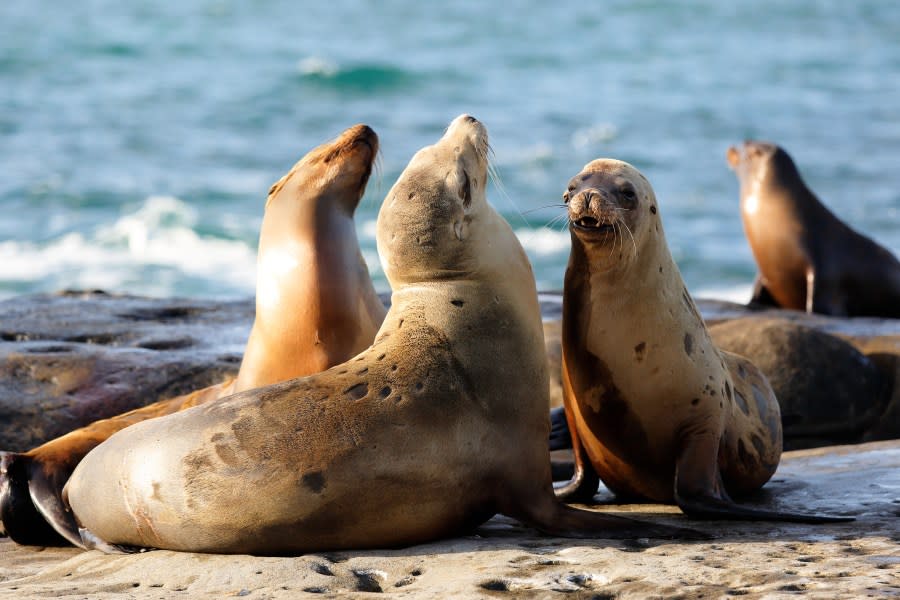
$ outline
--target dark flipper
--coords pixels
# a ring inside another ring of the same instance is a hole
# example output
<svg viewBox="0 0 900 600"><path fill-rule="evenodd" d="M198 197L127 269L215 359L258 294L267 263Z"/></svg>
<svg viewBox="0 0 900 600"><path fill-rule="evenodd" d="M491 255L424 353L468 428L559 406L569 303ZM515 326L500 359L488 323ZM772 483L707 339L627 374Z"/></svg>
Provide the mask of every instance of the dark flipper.
<svg viewBox="0 0 900 600"><path fill-rule="evenodd" d="M550 424L549 447L549 451L568 449L572 448L572 441L566 416L564 407L558 407L550 410Z"/></svg>
<svg viewBox="0 0 900 600"><path fill-rule="evenodd" d="M779 307L779 305L763 282L760 274L758 273L754 282L750 305L756 305L762 307Z"/></svg>
<svg viewBox="0 0 900 600"><path fill-rule="evenodd" d="M712 536L700 531L637 520L596 511L571 507L557 501L549 491L531 489L526 491L513 492L504 498L506 506L501 508L502 513L520 520L525 524L549 535L561 537L587 539L627 539L646 538L692 540L709 540ZM525 503L518 503L517 499L526 499Z"/></svg>
<svg viewBox="0 0 900 600"><path fill-rule="evenodd" d="M63 502L62 495L63 488L73 469L59 465L53 465L56 469L48 471L46 466L34 462L29 468L29 489L32 502L46 522L60 535L73 545L83 547L78 525L67 503Z"/></svg>
<svg viewBox="0 0 900 600"><path fill-rule="evenodd" d="M9 537L18 544L40 546L67 546L67 541L52 528L33 502L29 488L29 473L32 461L28 456L3 451L0 455L0 518Z"/></svg>
<svg viewBox="0 0 900 600"><path fill-rule="evenodd" d="M574 458L574 472L571 479L566 483L553 489L558 500L569 502L589 502L596 495L600 481L599 477L591 464L581 443L576 430L572 427L570 436Z"/></svg>
<svg viewBox="0 0 900 600"><path fill-rule="evenodd" d="M675 479L675 501L684 513L691 518L704 519L718 519L791 522L816 524L846 522L856 520L852 517L824 516L799 513L792 513L760 509L739 505L733 502L725 490L716 458L719 444L718 436L708 433L693 436L688 440L677 461Z"/></svg>
<svg viewBox="0 0 900 600"><path fill-rule="evenodd" d="M847 522L854 521L855 517L843 516L830 516L796 513L791 513L754 508L736 504L729 499L721 499L710 496L687 498L676 497L678 505L687 516L698 519L765 521L773 521L818 524Z"/></svg>

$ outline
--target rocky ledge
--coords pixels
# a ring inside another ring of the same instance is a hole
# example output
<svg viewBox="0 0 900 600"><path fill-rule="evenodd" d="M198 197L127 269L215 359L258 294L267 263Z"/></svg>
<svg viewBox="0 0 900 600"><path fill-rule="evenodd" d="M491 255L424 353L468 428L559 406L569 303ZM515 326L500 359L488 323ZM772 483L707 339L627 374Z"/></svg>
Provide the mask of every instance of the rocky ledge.
<svg viewBox="0 0 900 600"><path fill-rule="evenodd" d="M810 525L688 520L674 507L658 505L615 505L608 494L598 494L596 510L701 530L714 538L705 542L686 542L639 539L624 541L563 539L543 536L506 518L496 517L470 535L402 549L317 553L292 558L193 554L162 551L114 556L68 548L28 549L0 539L0 598L208 598L241 597L264 599L305 597L305 593L334 598L368 597L377 592L408 598L641 598L836 598L894 597L900 595L900 441L787 452L775 479L751 502L765 507L855 515L856 522L827 525Z"/></svg>
<svg viewBox="0 0 900 600"><path fill-rule="evenodd" d="M289 558L184 554L161 551L125 556L110 556L68 548L28 548L0 538L0 598L56 597L141 598L246 596L253 598L297 597L302 591L336 597L381 592L412 597L547 597L557 594L588 598L811 597L815 598L900 596L900 441L858 444L864 440L900 437L900 320L838 319L777 310L757 311L734 303L698 301L716 344L750 356L770 377L785 411L785 432L795 446L814 446L837 441L857 444L786 453L776 476L751 503L771 508L856 515L857 522L825 525L688 521L675 507L655 505L616 505L608 494L598 494L596 509L701 530L715 538L708 542L569 540L542 536L506 518L496 517L468 536L397 550L338 552ZM180 299L152 299L94 293L65 293L17 298L0 303L0 449L21 451L92 420L208 385L237 370L253 315L252 301L222 302ZM544 293L542 301L551 367L558 358L560 295Z"/></svg>
<svg viewBox="0 0 900 600"><path fill-rule="evenodd" d="M87 423L215 383L237 371L254 315L252 300L225 302L195 299L156 299L91 292L67 292L58 294L20 297L0 302L0 434L0 450L24 451ZM900 320L860 318L840 319L783 310L753 310L742 305L702 299L697 303L718 346L750 357L768 376L783 407L787 448L796 448L900 438ZM547 292L541 298L551 376L551 401L560 404L559 371L559 327L561 295Z"/></svg>

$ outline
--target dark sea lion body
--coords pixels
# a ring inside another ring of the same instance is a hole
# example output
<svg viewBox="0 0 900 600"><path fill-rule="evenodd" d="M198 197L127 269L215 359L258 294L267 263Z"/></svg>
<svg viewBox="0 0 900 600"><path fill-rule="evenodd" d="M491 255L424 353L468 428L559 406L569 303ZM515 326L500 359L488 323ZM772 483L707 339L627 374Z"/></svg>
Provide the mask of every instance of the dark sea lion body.
<svg viewBox="0 0 900 600"><path fill-rule="evenodd" d="M728 150L727 157L740 182L741 210L745 232L759 269L752 302L836 316L872 316L900 318L900 262L887 249L849 227L824 206L806 185L790 156L779 146L766 142L746 141L740 149L733 147Z"/></svg>

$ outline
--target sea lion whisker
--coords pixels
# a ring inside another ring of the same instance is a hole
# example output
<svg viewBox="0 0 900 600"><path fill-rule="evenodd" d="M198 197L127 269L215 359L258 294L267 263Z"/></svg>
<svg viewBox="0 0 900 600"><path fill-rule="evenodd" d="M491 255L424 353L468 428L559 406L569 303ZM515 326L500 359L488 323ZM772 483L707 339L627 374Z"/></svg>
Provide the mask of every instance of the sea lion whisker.
<svg viewBox="0 0 900 600"><path fill-rule="evenodd" d="M487 169L489 177L492 180L500 195L514 210L518 214L525 226L530 228L531 226L527 219L513 199L509 195L506 190L498 171L492 162L488 160L487 165Z"/></svg>
<svg viewBox="0 0 900 600"><path fill-rule="evenodd" d="M530 214L537 211L546 209L551 208L564 208L567 206L564 204L551 204L547 205L541 206L535 208L524 211L524 214Z"/></svg>
<svg viewBox="0 0 900 600"><path fill-rule="evenodd" d="M621 224L629 234L633 245L633 257L637 257L637 247L635 239L631 230L626 222L619 215L618 219Z"/></svg>
<svg viewBox="0 0 900 600"><path fill-rule="evenodd" d="M545 227L552 229L556 224L563 223L567 228L570 222L569 218L568 213L563 213L554 217L549 221L545 225ZM562 231L562 229L559 230Z"/></svg>

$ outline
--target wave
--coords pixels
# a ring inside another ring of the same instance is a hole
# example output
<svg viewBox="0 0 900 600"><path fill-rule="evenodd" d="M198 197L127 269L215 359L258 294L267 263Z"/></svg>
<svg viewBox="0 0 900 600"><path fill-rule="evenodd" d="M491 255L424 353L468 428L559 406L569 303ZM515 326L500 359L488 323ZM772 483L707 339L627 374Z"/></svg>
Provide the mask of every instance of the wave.
<svg viewBox="0 0 900 600"><path fill-rule="evenodd" d="M303 82L340 91L354 91L361 92L382 91L402 88L416 79L416 74L394 65L379 63L362 63L347 65L341 65L323 58L314 56L305 58L298 63L298 71Z"/></svg>
<svg viewBox="0 0 900 600"><path fill-rule="evenodd" d="M0 279L3 289L13 293L51 291L62 289L103 289L111 292L145 294L155 296L216 295L243 297L254 294L257 251L248 242L203 235L194 230L198 223L197 213L193 208L176 198L165 196L151 196L133 213L124 215L112 223L99 225L86 232L69 232L44 242L18 241L0 242Z"/></svg>
<svg viewBox="0 0 900 600"><path fill-rule="evenodd" d="M544 227L535 229L518 229L514 232L528 255L545 256L563 254L568 255L571 241L568 229L562 231L558 231Z"/></svg>
<svg viewBox="0 0 900 600"><path fill-rule="evenodd" d="M611 141L617 137L618 131L614 124L608 123L602 123L579 129L574 132L571 137L572 146L577 149L588 148L592 148L598 145Z"/></svg>

